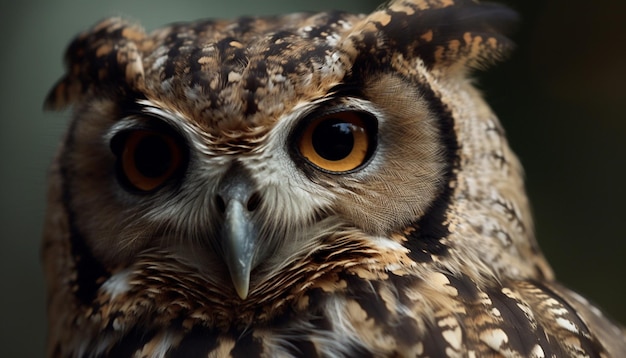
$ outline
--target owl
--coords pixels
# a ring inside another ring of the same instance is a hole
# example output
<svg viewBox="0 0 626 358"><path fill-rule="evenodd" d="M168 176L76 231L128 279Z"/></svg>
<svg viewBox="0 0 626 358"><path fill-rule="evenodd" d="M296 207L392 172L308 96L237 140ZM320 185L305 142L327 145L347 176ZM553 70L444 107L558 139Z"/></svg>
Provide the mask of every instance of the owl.
<svg viewBox="0 0 626 358"><path fill-rule="evenodd" d="M625 331L579 295L559 284L537 246L520 164L508 146L502 126L470 81L471 73L501 59L512 46L506 35L517 16L504 6L467 0L393 0L367 15L332 12L177 23L148 33L138 26L119 18L106 19L76 38L66 51L67 72L46 98L47 109L73 108L73 119L51 169L43 248L48 295L48 357L615 357L626 356Z"/></svg>

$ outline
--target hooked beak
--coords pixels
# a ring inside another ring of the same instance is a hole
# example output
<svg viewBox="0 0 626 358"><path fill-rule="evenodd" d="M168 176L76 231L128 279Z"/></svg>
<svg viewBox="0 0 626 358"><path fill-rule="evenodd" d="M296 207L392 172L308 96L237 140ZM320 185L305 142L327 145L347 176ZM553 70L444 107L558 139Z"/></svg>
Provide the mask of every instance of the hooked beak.
<svg viewBox="0 0 626 358"><path fill-rule="evenodd" d="M255 256L259 234L252 214L258 205L258 199L253 182L249 174L239 165L235 164L226 173L218 189L218 200L220 208L225 215L220 234L220 245L224 255L224 259L227 266L235 289L240 298L245 299L249 294L250 274L255 262Z"/></svg>
<svg viewBox="0 0 626 358"><path fill-rule="evenodd" d="M239 296L243 299L247 297L249 290L250 276L256 243L257 235L251 219L251 214L243 204L238 200L232 200L226 204L225 215L225 220L221 236L222 242L222 246L225 256L225 261L228 267L233 285Z"/></svg>

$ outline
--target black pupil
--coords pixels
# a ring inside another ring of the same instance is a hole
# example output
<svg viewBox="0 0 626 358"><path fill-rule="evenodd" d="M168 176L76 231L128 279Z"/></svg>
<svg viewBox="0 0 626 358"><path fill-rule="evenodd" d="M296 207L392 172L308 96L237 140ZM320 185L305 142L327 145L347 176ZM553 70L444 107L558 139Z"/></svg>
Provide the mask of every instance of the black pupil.
<svg viewBox="0 0 626 358"><path fill-rule="evenodd" d="M346 122L340 119L330 119L319 124L315 129L312 135L312 143L315 150L318 155L326 160L335 161L346 158L352 151L354 144L354 125Z"/></svg>
<svg viewBox="0 0 626 358"><path fill-rule="evenodd" d="M166 174L170 167L173 159L171 150L167 142L161 137L157 135L150 135L142 139L137 145L135 149L134 158L136 168L143 176L151 178L157 178Z"/></svg>

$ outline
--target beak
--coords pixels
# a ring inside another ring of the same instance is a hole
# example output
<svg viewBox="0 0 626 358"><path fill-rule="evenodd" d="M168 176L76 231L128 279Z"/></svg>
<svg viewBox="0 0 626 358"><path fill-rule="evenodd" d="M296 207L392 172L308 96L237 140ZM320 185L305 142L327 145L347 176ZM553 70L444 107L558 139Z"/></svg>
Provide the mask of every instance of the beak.
<svg viewBox="0 0 626 358"><path fill-rule="evenodd" d="M220 234L220 245L224 255L224 259L227 266L235 289L240 298L244 299L249 295L250 273L254 265L257 243L259 234L252 214L258 205L258 197L250 175L239 165L235 164L226 173L218 189L218 204L224 215L224 219Z"/></svg>
<svg viewBox="0 0 626 358"><path fill-rule="evenodd" d="M221 237L222 241L222 246L225 256L225 261L228 267L233 285L239 296L243 299L247 297L249 290L250 274L255 250L257 235L251 219L251 214L241 202L237 200L232 200L226 204L225 219Z"/></svg>

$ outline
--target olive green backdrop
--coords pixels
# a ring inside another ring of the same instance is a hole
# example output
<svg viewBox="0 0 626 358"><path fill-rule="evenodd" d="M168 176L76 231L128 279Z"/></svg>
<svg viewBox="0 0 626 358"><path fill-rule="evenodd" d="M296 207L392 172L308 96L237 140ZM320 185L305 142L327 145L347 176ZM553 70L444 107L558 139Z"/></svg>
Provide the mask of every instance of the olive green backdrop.
<svg viewBox="0 0 626 358"><path fill-rule="evenodd" d="M481 87L507 129L513 149L517 152L526 168L529 192L536 217L538 238L559 279L597 302L615 318L626 323L626 217L626 115L623 108L626 104L626 21L626 2L611 0L593 2L576 0L530 1L504 1L521 13L523 20L515 37L518 48L509 61L477 76ZM162 1L119 0L102 2L33 0L17 2L1 0L0 7L0 184L0 357L43 357L45 333L45 299L39 251L45 196L45 172L70 113L42 113L41 106L48 89L62 74L62 53L72 37L105 16L124 15L142 22L148 30L169 22L209 17L233 17L238 15L281 13L304 10L341 9L353 11L369 11L377 6L377 1L336 0L230 1Z"/></svg>

